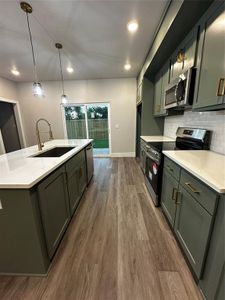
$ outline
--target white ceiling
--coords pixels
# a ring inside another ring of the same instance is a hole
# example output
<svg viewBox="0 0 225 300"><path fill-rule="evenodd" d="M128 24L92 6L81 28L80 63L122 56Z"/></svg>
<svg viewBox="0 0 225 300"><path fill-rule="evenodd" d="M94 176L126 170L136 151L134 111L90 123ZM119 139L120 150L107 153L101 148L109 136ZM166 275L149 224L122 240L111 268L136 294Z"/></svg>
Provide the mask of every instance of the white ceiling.
<svg viewBox="0 0 225 300"><path fill-rule="evenodd" d="M116 0L104 0L100 1L92 0L69 1L65 0L33 0L28 2L33 6L33 12L30 18L36 56L39 80L59 80L59 67L57 50L54 45L55 42L61 42L64 48L62 53L62 57L65 79L87 79L133 77L138 75L154 36L155 31L168 1L164 0L126 0L122 1ZM0 76L17 81L33 81L33 75L32 60L25 14L20 8L19 1L11 0L0 0ZM139 29L137 33L131 34L127 31L126 24L131 18L139 21ZM21 73L19 77L15 77L10 71L15 66ZM128 73L123 67L126 61L130 61L132 68ZM74 74L68 74L65 68L71 65L74 69Z"/></svg>

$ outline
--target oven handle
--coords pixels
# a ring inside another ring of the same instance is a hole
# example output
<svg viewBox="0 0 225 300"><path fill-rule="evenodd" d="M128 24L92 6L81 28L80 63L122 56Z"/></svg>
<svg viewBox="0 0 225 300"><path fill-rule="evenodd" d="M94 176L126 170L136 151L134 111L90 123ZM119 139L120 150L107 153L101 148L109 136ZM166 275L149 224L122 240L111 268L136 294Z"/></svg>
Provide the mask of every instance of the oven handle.
<svg viewBox="0 0 225 300"><path fill-rule="evenodd" d="M146 155L153 161L158 164L157 160L147 152L146 151Z"/></svg>

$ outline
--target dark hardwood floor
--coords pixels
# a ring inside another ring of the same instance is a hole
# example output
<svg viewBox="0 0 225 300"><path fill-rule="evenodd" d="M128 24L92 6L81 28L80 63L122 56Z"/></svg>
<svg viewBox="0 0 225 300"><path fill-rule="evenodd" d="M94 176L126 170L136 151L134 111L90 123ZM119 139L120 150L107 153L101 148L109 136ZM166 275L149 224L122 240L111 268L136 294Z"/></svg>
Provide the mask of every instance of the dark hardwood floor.
<svg viewBox="0 0 225 300"><path fill-rule="evenodd" d="M154 207L145 187L143 174L134 158L97 158L95 162L95 175L81 202L77 211L72 220L54 259L47 277L22 277L0 276L0 300L10 299L25 300L41 299L74 300L164 300L172 300L201 299L199 292L172 234L160 210Z"/></svg>

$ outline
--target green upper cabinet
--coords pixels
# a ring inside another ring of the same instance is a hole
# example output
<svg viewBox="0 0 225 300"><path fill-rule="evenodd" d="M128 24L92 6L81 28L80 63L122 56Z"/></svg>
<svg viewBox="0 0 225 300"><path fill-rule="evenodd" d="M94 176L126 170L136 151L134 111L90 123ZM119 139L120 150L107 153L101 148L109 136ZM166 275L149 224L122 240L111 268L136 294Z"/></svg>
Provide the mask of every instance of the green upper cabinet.
<svg viewBox="0 0 225 300"><path fill-rule="evenodd" d="M164 94L165 88L169 82L170 68L170 64L168 61L158 73L155 78L154 91L154 116L163 116L167 115L167 112L165 108L164 107Z"/></svg>
<svg viewBox="0 0 225 300"><path fill-rule="evenodd" d="M192 67L195 66L195 61L197 45L197 27L195 27L186 37L181 43L173 54L171 58L170 83L171 82L178 77L182 73L187 70L187 69ZM182 53L184 56L184 60L178 61L178 59L177 61L178 53Z"/></svg>
<svg viewBox="0 0 225 300"><path fill-rule="evenodd" d="M209 11L202 22L200 34L198 57L197 62L197 80L193 108L197 110L206 110L221 109L225 108L225 95L224 97L225 89L225 5L223 1L219 8Z"/></svg>

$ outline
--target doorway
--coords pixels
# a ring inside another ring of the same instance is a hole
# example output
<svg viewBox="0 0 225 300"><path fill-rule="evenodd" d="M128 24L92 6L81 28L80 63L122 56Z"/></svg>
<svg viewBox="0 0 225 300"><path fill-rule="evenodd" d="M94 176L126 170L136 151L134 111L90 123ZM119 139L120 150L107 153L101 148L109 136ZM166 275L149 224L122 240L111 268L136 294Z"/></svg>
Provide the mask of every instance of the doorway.
<svg viewBox="0 0 225 300"><path fill-rule="evenodd" d="M65 105L64 108L66 126L66 130L68 139L87 139L85 138L93 139L93 152L95 156L108 156L110 153L110 141L109 118L109 108L110 108L108 103L92 103L90 104L73 104Z"/></svg>
<svg viewBox="0 0 225 300"><path fill-rule="evenodd" d="M13 100L6 99L0 98L0 155L6 153L7 153L18 150L25 146L25 139L22 124L19 106L18 102Z"/></svg>

